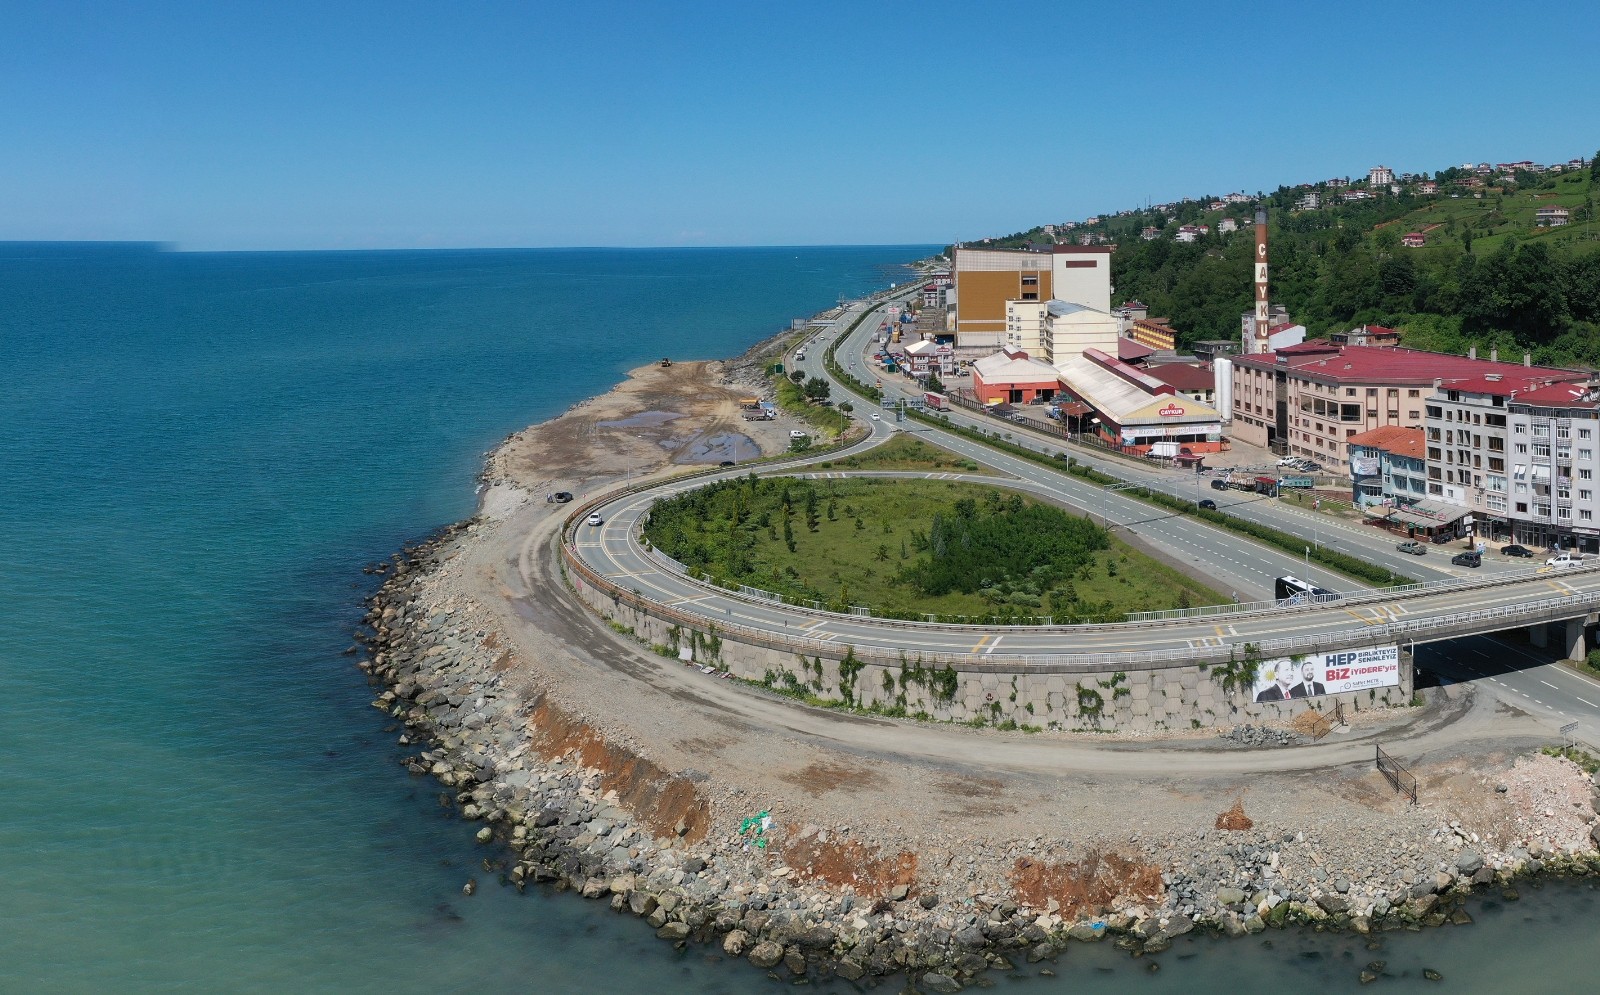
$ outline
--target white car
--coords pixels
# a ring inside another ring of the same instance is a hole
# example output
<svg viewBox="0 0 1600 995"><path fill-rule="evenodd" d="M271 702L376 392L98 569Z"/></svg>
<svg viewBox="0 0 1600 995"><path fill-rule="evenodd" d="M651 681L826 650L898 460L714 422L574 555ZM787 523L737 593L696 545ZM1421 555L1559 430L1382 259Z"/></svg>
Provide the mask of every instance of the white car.
<svg viewBox="0 0 1600 995"><path fill-rule="evenodd" d="M1575 554L1568 552L1563 552L1549 558L1545 561L1545 566L1550 567L1565 567L1578 566L1583 562L1580 554Z"/></svg>
<svg viewBox="0 0 1600 995"><path fill-rule="evenodd" d="M877 421L881 420L879 413L872 413L870 417L872 420Z"/></svg>
<svg viewBox="0 0 1600 995"><path fill-rule="evenodd" d="M586 524L589 526L601 526L604 520L600 514L597 512L589 515L586 520Z"/></svg>

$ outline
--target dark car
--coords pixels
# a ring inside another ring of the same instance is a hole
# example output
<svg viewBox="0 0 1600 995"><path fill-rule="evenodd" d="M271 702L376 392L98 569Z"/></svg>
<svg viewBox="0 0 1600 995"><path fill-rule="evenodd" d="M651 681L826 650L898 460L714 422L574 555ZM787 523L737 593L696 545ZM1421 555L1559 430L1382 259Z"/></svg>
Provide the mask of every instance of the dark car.
<svg viewBox="0 0 1600 995"><path fill-rule="evenodd" d="M559 491L548 495L547 501L554 503L568 503L573 500L573 496L571 492Z"/></svg>
<svg viewBox="0 0 1600 995"><path fill-rule="evenodd" d="M1517 544L1512 544L1503 547L1499 550L1501 554L1507 556L1526 558L1532 558L1535 554L1531 549Z"/></svg>
<svg viewBox="0 0 1600 995"><path fill-rule="evenodd" d="M1482 561L1481 554L1475 551L1470 551L1457 554L1451 558L1451 564L1475 568L1480 567Z"/></svg>
<svg viewBox="0 0 1600 995"><path fill-rule="evenodd" d="M724 460L719 463L719 467L727 468L729 467L733 467L736 465L734 461L730 460Z"/></svg>
<svg viewBox="0 0 1600 995"><path fill-rule="evenodd" d="M1210 485L1213 489L1221 491L1229 489L1229 485L1227 481L1220 479L1214 479L1210 481Z"/></svg>
<svg viewBox="0 0 1600 995"><path fill-rule="evenodd" d="M1217 505L1215 501L1210 499L1203 499L1198 502L1198 508L1206 510L1217 510Z"/></svg>

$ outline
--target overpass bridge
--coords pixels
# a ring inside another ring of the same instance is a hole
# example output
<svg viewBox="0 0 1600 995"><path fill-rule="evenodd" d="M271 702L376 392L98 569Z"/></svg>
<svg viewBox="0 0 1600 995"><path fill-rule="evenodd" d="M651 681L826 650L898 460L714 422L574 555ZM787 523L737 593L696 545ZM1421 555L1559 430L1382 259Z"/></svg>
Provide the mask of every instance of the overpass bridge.
<svg viewBox="0 0 1600 995"><path fill-rule="evenodd" d="M1134 727L1171 728L1180 720L1199 728L1254 704L1235 687L1218 691L1210 685L1238 659L1277 660L1360 651L1398 653L1400 681L1381 701L1396 705L1411 698L1410 650L1427 643L1526 627L1535 646L1554 645L1570 657L1582 656L1600 605L1600 564L1559 570L1537 568L1440 579L1399 588L1352 590L1336 601L1292 606L1262 601L1160 613L1120 623L1089 625L982 625L875 618L865 608L836 613L816 604L794 604L755 588L718 588L640 541L641 524L655 500L750 471L746 468L697 472L660 482L618 488L572 511L561 534L561 553L568 579L591 606L659 648L711 656L736 675L769 682L810 657L816 688L864 704L905 703L906 675L947 669L958 688L934 701L950 718L999 717L1002 702L1070 711L1081 726L1085 712L1073 705L1106 693L1133 696L1120 715ZM1125 523L1138 521L1144 538L1201 551L1213 562L1224 555L1256 561L1258 575L1298 572L1299 561L1188 516L1165 515L1120 495L1106 494L1076 478L934 431L934 440L1007 475L1009 479L982 478L986 484L1026 491ZM837 450L761 464L761 474L823 475L814 464L841 456ZM896 430L884 421L865 421L869 436L846 451L858 451L888 440ZM869 692L850 666L866 667L885 693ZM602 515L600 527L582 524L591 512Z"/></svg>

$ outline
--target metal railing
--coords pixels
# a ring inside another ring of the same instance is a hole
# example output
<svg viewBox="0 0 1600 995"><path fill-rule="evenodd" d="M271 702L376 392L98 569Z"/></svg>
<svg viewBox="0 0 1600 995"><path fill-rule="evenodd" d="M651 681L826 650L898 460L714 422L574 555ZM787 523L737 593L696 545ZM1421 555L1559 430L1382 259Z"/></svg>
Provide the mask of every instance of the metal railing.
<svg viewBox="0 0 1600 995"><path fill-rule="evenodd" d="M608 598L670 623L707 628L749 644L835 658L852 649L863 662L893 665L949 666L959 671L1037 673L1092 672L1111 670L1150 670L1230 659L1247 642L1263 657L1268 658L1405 642L1423 642L1572 617L1600 608L1600 591L1365 627L1269 639L1240 638L1233 644L1169 647L1164 649L1032 654L975 654L967 652L919 652L913 661L898 646L816 639L718 620L713 616L692 614L655 601L604 578L587 565L568 543L562 542L562 555L573 572ZM886 630L898 623L884 622Z"/></svg>
<svg viewBox="0 0 1600 995"><path fill-rule="evenodd" d="M1377 769L1388 781L1396 792L1409 798L1412 804L1416 804L1418 800L1417 783L1415 776L1389 754L1384 751L1380 746L1375 744L1375 764Z"/></svg>

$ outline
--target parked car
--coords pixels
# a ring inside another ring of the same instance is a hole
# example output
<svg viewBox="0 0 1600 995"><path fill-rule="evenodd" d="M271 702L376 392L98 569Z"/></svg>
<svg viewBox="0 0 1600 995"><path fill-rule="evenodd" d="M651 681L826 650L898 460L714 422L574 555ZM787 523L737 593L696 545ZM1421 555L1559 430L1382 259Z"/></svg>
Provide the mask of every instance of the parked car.
<svg viewBox="0 0 1600 995"><path fill-rule="evenodd" d="M732 460L724 460L719 462L719 467L726 468L734 467L737 464Z"/></svg>
<svg viewBox="0 0 1600 995"><path fill-rule="evenodd" d="M573 496L571 492L561 491L551 493L547 497L547 501L553 503L568 503L573 500Z"/></svg>
<svg viewBox="0 0 1600 995"><path fill-rule="evenodd" d="M1504 545L1500 550L1501 555L1523 558L1531 558L1535 555L1532 550L1524 546L1517 544Z"/></svg>
<svg viewBox="0 0 1600 995"><path fill-rule="evenodd" d="M1416 540L1408 540L1397 544L1397 549L1402 552L1414 555L1425 555L1428 550L1426 545Z"/></svg>
<svg viewBox="0 0 1600 995"><path fill-rule="evenodd" d="M1545 566L1563 567L1576 566L1582 563L1582 554L1570 551L1564 551L1546 559Z"/></svg>
<svg viewBox="0 0 1600 995"><path fill-rule="evenodd" d="M586 520L586 524L589 526L598 526L602 525L604 520L600 514L598 512L589 514Z"/></svg>
<svg viewBox="0 0 1600 995"><path fill-rule="evenodd" d="M1216 490L1228 490L1230 485L1229 485L1228 481L1221 479L1214 479L1210 481L1210 486Z"/></svg>
<svg viewBox="0 0 1600 995"><path fill-rule="evenodd" d="M1210 499L1203 499L1198 502L1198 508L1208 510L1217 510L1217 505L1215 501Z"/></svg>
<svg viewBox="0 0 1600 995"><path fill-rule="evenodd" d="M1482 559L1480 554L1476 551L1460 552L1451 558L1452 565L1457 565L1476 568L1481 566Z"/></svg>
<svg viewBox="0 0 1600 995"><path fill-rule="evenodd" d="M1452 541L1457 537L1450 533L1446 532L1441 532L1431 536L1431 542L1435 544L1444 544Z"/></svg>

